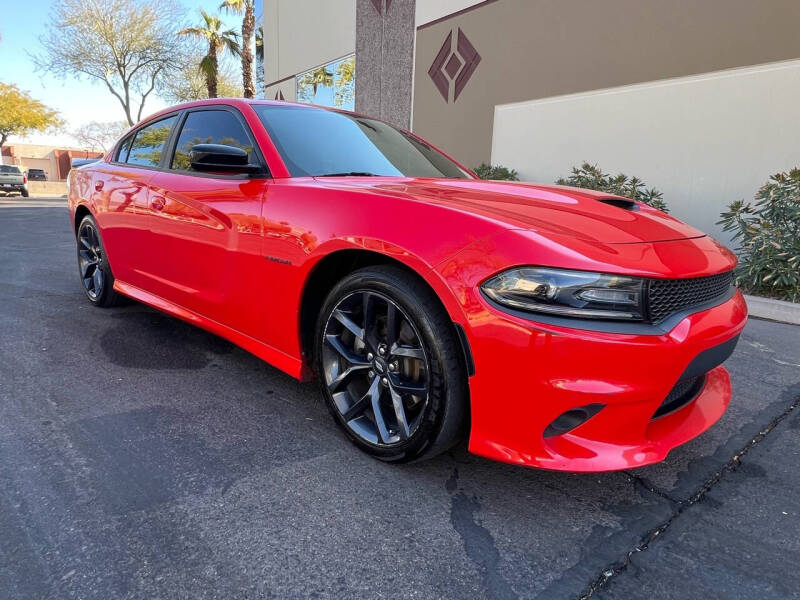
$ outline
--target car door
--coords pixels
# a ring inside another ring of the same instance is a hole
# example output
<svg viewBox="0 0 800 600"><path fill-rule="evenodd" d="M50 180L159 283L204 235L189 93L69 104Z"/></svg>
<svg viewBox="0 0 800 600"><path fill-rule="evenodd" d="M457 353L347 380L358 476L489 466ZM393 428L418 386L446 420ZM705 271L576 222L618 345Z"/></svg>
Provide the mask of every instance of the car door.
<svg viewBox="0 0 800 600"><path fill-rule="evenodd" d="M150 241L145 253L148 287L162 298L245 333L255 334L254 327L264 314L259 300L263 292L261 245L261 205L270 181L265 175L216 174L194 171L188 159L193 146L200 143L213 143L239 147L248 151L250 163L265 165L251 131L240 113L233 107L199 107L185 113L173 143L174 150L166 169L156 174L150 182L151 193L148 211Z"/></svg>
<svg viewBox="0 0 800 600"><path fill-rule="evenodd" d="M115 276L122 282L142 287L146 287L147 281L142 275L140 255L148 234L147 225L145 220L149 195L148 185L156 170L160 166L169 136L178 118L178 114L174 114L149 124L128 135L117 147L111 163L100 163L93 168L92 195L98 221Z"/></svg>

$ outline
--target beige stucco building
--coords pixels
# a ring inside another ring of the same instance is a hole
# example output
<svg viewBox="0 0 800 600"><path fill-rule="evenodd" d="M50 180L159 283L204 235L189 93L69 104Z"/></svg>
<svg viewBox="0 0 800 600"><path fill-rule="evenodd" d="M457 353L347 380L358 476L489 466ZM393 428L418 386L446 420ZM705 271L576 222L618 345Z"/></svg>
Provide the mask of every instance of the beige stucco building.
<svg viewBox="0 0 800 600"><path fill-rule="evenodd" d="M674 215L727 240L714 222L729 201L751 197L770 174L800 165L800 29L800 2L793 0L501 0L264 0L265 97L340 105L380 117L413 130L472 167L489 161L517 169L524 180L551 182L585 160L598 164L607 171L632 173L661 190ZM355 61L355 84L352 96L335 93L345 79L337 75L342 60ZM321 87L309 98L308 82L326 80L332 91Z"/></svg>
<svg viewBox="0 0 800 600"><path fill-rule="evenodd" d="M78 158L94 158L102 156L102 153L75 148L56 147L45 145L18 143L20 144L8 144L3 146L0 156L2 164L19 166L22 171L26 172L30 169L40 169L44 171L48 180L54 181L65 180L70 169L72 160Z"/></svg>

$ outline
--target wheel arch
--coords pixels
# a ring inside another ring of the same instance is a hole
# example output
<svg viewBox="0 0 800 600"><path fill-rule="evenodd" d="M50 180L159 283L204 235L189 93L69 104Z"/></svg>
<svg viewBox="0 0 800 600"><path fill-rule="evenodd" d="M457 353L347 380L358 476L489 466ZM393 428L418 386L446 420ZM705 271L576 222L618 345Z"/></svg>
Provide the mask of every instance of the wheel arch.
<svg viewBox="0 0 800 600"><path fill-rule="evenodd" d="M469 363L470 349L463 345L469 343L458 330L464 320L463 313L452 293L434 270L415 267L393 256L367 249L340 249L326 255L316 262L308 273L302 293L299 310L299 328L300 342L303 360L308 365L313 354L314 342L314 332L319 313L329 292L342 278L361 268L380 265L390 265L399 267L416 277L430 289L453 324L453 332L464 350L465 373L471 371Z"/></svg>
<svg viewBox="0 0 800 600"><path fill-rule="evenodd" d="M83 203L77 206L75 210L73 226L73 232L77 239L78 229L80 224L83 219L88 215L93 215L87 204Z"/></svg>

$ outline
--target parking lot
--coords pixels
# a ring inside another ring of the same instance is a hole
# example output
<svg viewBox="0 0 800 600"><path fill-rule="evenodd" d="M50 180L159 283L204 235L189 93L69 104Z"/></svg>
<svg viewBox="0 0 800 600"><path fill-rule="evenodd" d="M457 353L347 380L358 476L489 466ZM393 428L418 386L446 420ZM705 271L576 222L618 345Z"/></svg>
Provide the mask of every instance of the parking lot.
<svg viewBox="0 0 800 600"><path fill-rule="evenodd" d="M358 452L335 426L313 384L301 384L220 338L135 303L105 311L86 302L77 275L74 246L64 201L0 197L0 598L586 598L800 598L800 327L751 319L728 366L734 383L734 399L728 412L712 430L673 452L663 464L635 471L592 475L575 475L514 467L481 459L459 448L433 460L409 466L384 465Z"/></svg>

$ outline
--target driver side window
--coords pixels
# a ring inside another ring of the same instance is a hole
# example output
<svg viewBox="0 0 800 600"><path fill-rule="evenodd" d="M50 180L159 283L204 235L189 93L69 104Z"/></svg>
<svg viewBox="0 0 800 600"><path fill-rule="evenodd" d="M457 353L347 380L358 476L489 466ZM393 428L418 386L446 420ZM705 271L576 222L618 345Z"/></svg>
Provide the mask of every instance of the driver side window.
<svg viewBox="0 0 800 600"><path fill-rule="evenodd" d="M198 144L219 144L236 147L248 152L248 163L258 163L253 151L253 143L239 119L229 111L218 110L191 111L187 116L178 139L170 167L173 170L195 172L190 163L189 155L193 147Z"/></svg>

